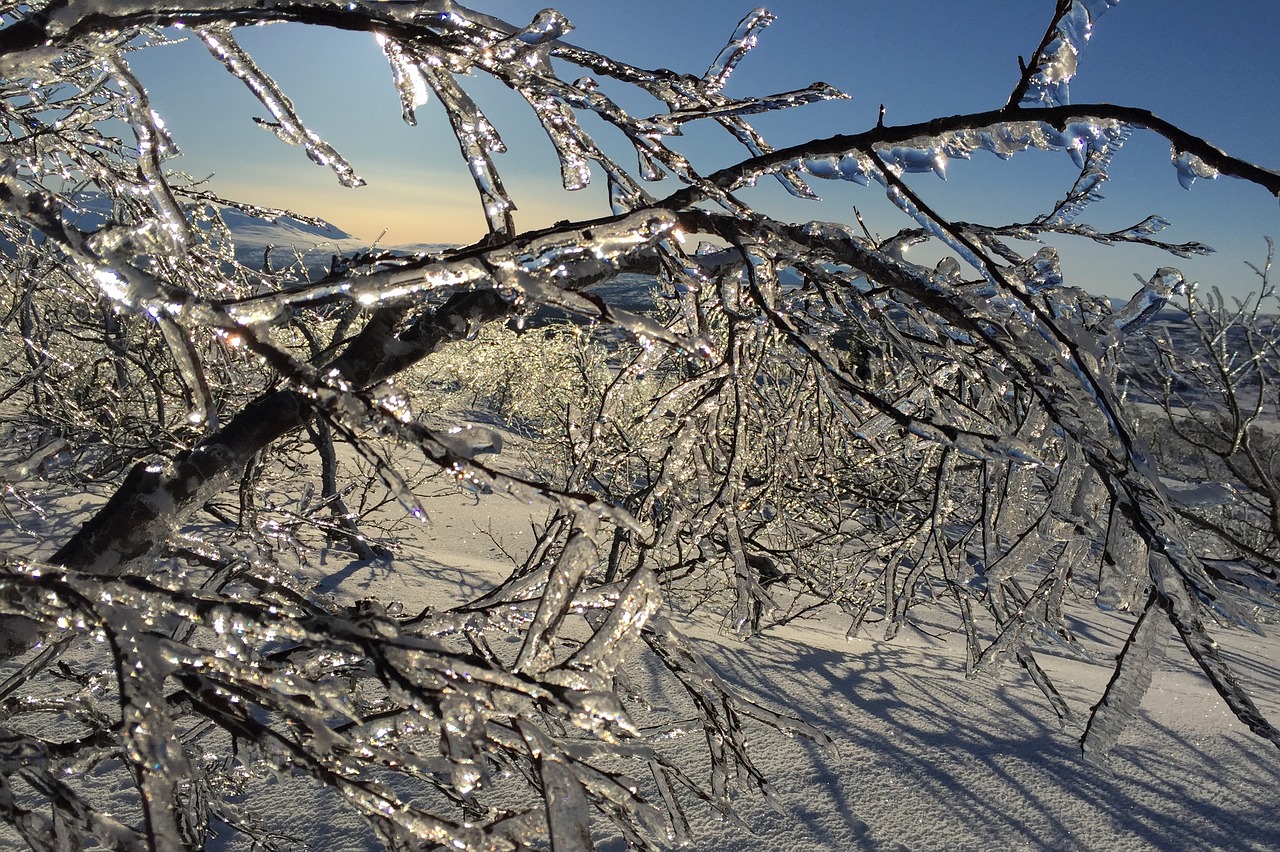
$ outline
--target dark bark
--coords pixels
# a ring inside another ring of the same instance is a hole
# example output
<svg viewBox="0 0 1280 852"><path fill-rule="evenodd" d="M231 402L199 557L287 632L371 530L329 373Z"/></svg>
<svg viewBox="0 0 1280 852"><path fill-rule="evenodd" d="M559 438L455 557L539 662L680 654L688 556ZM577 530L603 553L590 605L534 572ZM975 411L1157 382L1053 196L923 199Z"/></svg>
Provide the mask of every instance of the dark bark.
<svg viewBox="0 0 1280 852"><path fill-rule="evenodd" d="M138 463L108 502L49 560L71 570L121 574L125 564L146 554L163 541L178 523L228 483L254 455L281 437L302 427L312 414L311 404L303 394L287 389L267 393L241 410L224 427L166 465ZM454 296L436 311L425 312L398 335L395 330L396 311L377 312L342 354L324 369L337 369L351 387L367 388L410 366L448 342L466 337L482 324L509 314L512 306L492 291L474 291Z"/></svg>

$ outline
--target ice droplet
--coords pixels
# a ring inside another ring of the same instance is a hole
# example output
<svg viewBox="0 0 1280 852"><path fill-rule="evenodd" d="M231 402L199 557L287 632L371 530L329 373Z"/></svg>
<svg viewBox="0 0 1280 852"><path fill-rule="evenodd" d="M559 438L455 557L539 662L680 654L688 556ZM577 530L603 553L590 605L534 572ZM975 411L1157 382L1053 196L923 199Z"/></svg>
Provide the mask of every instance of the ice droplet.
<svg viewBox="0 0 1280 852"><path fill-rule="evenodd" d="M1179 151L1176 146L1171 149L1171 160L1177 171L1179 183L1185 189L1190 189L1198 177L1209 180L1216 179L1219 175L1218 170L1208 165L1200 158L1194 154L1184 151Z"/></svg>
<svg viewBox="0 0 1280 852"><path fill-rule="evenodd" d="M574 29L573 24L563 14L556 10L548 8L538 12L527 27L515 34L515 38L527 45L540 45L559 38L566 33Z"/></svg>

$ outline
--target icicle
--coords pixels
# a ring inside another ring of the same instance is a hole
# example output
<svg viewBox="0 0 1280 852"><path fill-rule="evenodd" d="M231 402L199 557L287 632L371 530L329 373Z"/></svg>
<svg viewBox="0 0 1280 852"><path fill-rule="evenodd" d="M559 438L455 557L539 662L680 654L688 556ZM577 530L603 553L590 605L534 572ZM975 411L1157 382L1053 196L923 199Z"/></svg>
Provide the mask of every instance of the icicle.
<svg viewBox="0 0 1280 852"><path fill-rule="evenodd" d="M412 58L400 43L379 32L375 34L378 42L387 58L392 70L394 83L400 98L403 119L406 124L413 126L417 124L416 109L428 103L430 88L416 61Z"/></svg>
<svg viewBox="0 0 1280 852"><path fill-rule="evenodd" d="M875 148L879 158L894 174L933 172L945 180L949 159L968 159L974 151L986 151L1006 160L1027 149L1067 151L1077 166L1083 169L1090 164L1095 170L1093 187L1105 179L1110 156L1132 135L1132 127L1114 120L1083 117L1060 130L1047 123L1032 121L1006 122L989 127L950 131L934 136L909 139L892 146ZM800 169L819 178L851 180L865 186L877 168L863 151L852 150L839 154L801 159L776 167L774 171Z"/></svg>
<svg viewBox="0 0 1280 852"><path fill-rule="evenodd" d="M445 108L460 148L481 198L482 207L491 233L500 238L510 238L516 234L512 214L517 208L504 189L491 155L506 151L505 146L492 125L446 68L427 63L419 66L427 81Z"/></svg>
<svg viewBox="0 0 1280 852"><path fill-rule="evenodd" d="M865 186L869 185L870 176L874 170L869 158L860 152L853 151L837 156L821 158L812 158L796 161L792 167L802 169L806 172L820 178L846 180Z"/></svg>
<svg viewBox="0 0 1280 852"><path fill-rule="evenodd" d="M756 45L760 33L777 19L764 8L757 8L745 16L740 22L724 48L720 52L703 75L700 87L706 93L717 93L722 90L736 66Z"/></svg>
<svg viewBox="0 0 1280 852"><path fill-rule="evenodd" d="M640 174L643 180L653 182L663 180L666 176L657 161L649 150L637 142L635 144Z"/></svg>
<svg viewBox="0 0 1280 852"><path fill-rule="evenodd" d="M562 102L550 95L540 94L528 89L521 89L521 94L533 109L547 135L555 147L561 168L562 185L567 191L579 190L589 185L591 175L588 161L601 159L603 155L579 126L572 110Z"/></svg>
<svg viewBox="0 0 1280 852"><path fill-rule="evenodd" d="M880 156L896 174L933 172L939 177L945 180L947 158L940 146L915 147L906 145L899 145L886 149L877 150Z"/></svg>
<svg viewBox="0 0 1280 852"><path fill-rule="evenodd" d="M1107 10L1118 4L1120 0L1074 0L1056 20L1056 34L1040 52L1038 64L1030 70L1030 85L1020 104L1024 106L1048 105L1053 106L1069 105L1069 84L1077 71L1078 56L1091 38L1094 24Z"/></svg>
<svg viewBox="0 0 1280 852"><path fill-rule="evenodd" d="M1139 706L1150 686L1155 668L1164 657L1167 644L1166 624L1156 596L1152 594L1139 617L1118 660L1116 668L1103 696L1093 709L1081 743L1085 758L1093 763L1106 765L1111 751L1128 725L1136 715Z"/></svg>
<svg viewBox="0 0 1280 852"><path fill-rule="evenodd" d="M357 187L365 183L354 171L350 164L332 147L307 128L295 111L292 103L271 78L263 72L235 40L228 25L214 25L196 31L212 55L224 64L231 73L242 81L272 115L274 122L255 118L255 122L271 131L287 144L303 146L309 158L318 164L331 168L345 187Z"/></svg>

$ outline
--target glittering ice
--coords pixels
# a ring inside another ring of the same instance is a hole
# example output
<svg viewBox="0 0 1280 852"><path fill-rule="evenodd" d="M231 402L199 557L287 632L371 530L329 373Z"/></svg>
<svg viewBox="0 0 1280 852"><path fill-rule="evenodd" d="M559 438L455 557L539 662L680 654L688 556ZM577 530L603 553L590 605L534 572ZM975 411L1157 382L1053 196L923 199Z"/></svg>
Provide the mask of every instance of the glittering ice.
<svg viewBox="0 0 1280 852"><path fill-rule="evenodd" d="M274 121L254 120L273 132L283 141L291 145L301 145L314 162L332 169L344 186L353 187L365 184L352 167L334 148L306 127L296 112L291 101L271 78L263 72L232 36L230 26L216 25L198 30L200 37L212 55L223 63L231 73L240 79L271 114Z"/></svg>
<svg viewBox="0 0 1280 852"><path fill-rule="evenodd" d="M1053 36L1037 56L1038 62L1030 70L1030 84L1021 101L1022 106L1048 105L1063 106L1070 103L1069 83L1077 71L1079 55L1091 38L1095 22L1108 10L1118 4L1120 0L1074 0L1059 12Z"/></svg>
<svg viewBox="0 0 1280 852"><path fill-rule="evenodd" d="M723 88L734 69L744 56L756 46L759 33L775 21L776 17L763 8L757 8L743 18L725 46L703 75L703 89L708 92L718 92Z"/></svg>
<svg viewBox="0 0 1280 852"><path fill-rule="evenodd" d="M1177 172L1178 180L1183 189L1190 189L1197 179L1203 178L1209 180L1216 179L1219 175L1218 171L1204 162L1201 158L1189 152L1179 151L1175 145L1171 152L1171 160Z"/></svg>
<svg viewBox="0 0 1280 852"><path fill-rule="evenodd" d="M882 148L878 152L883 160L897 173L923 173L932 172L945 180L947 156L940 147L931 146L917 147L906 145L898 145L887 148Z"/></svg>

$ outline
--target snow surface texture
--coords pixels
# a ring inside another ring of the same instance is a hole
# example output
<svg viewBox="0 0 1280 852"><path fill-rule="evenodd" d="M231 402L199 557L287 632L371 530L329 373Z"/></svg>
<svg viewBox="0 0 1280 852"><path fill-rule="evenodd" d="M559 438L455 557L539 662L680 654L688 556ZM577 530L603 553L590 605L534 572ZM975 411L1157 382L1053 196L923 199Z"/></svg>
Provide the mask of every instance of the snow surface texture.
<svg viewBox="0 0 1280 852"><path fill-rule="evenodd" d="M763 703L817 725L834 739L834 749L754 728L751 752L777 791L778 810L756 794L735 802L741 822L726 822L697 804L689 808L694 850L757 850L1178 849L1268 850L1280 847L1280 767L1264 744L1240 725L1191 662L1173 652L1164 659L1137 717L1114 750L1109 772L1080 758L1076 732L1060 729L1043 697L1020 668L1004 665L995 675L966 680L964 642L952 624L924 619L885 642L874 625L846 641L844 618L828 614L822 619L773 628L746 643L713 627L681 622L723 677ZM403 602L407 610L475 596L505 578L510 569L502 551L517 554L530 542L530 507L494 496L481 500L446 489L425 498L428 521L407 534L394 562L352 560L341 551L327 551L303 579L342 603L377 596ZM293 816L277 826L295 841L282 847L351 852L381 848L368 834L367 826L328 791L280 777L246 787L244 801L260 812ZM1276 638L1231 631L1220 634L1226 656L1249 684L1264 713L1280 710ZM1080 709L1098 701L1110 673L1108 657L1089 664L1041 649L1038 657L1070 703ZM1131 629L1132 616L1107 613L1077 601L1068 623L1087 650L1116 649ZM694 719L686 693L632 665L629 675L656 714ZM44 533L55 540L82 520L84 507L74 500L50 515ZM244 837L228 831L208 845L211 850L244 850ZM133 797L135 790L97 790L100 806L109 811L117 796ZM0 827L0 848L22 848L6 824ZM626 849L620 838L597 837L598 849ZM519 437L506 434L507 452L519 452ZM1164 643L1175 643L1171 629L1162 626Z"/></svg>
<svg viewBox="0 0 1280 852"><path fill-rule="evenodd" d="M725 852L764 850L1015 850L1275 849L1280 846L1280 766L1266 746L1239 724L1192 663L1174 652L1165 659L1135 721L1115 748L1110 772L1088 764L1080 757L1076 734L1059 728L1042 696L1022 670L1008 665L993 677L965 680L963 640L945 624L924 624L887 642L863 636L846 642L839 617L771 629L749 643L685 624L721 675L767 704L819 725L835 742L834 750L763 731L751 743L754 756L779 793L780 812L756 795L736 802L744 825L723 822L704 809L690 808L695 849ZM514 551L529 534L526 510L518 505L443 495L426 502L430 521L404 551L415 566L328 565L323 587L343 599L400 592L408 610L502 580L507 573L493 539ZM1265 713L1280 710L1280 673L1275 664L1279 641L1234 631L1221 637L1229 659L1248 678ZM1092 665L1042 652L1038 657L1072 704L1083 708L1095 703L1110 676L1109 659ZM361 826L316 822L315 802L296 802L295 830L318 850L362 850ZM1088 646L1118 648L1131 627L1132 617L1107 614L1083 603L1076 606L1075 634ZM646 693L647 702L679 716L689 699L681 692ZM619 852L626 846L617 838L598 847ZM293 787L277 790L286 811ZM1165 642L1177 641L1166 626Z"/></svg>

